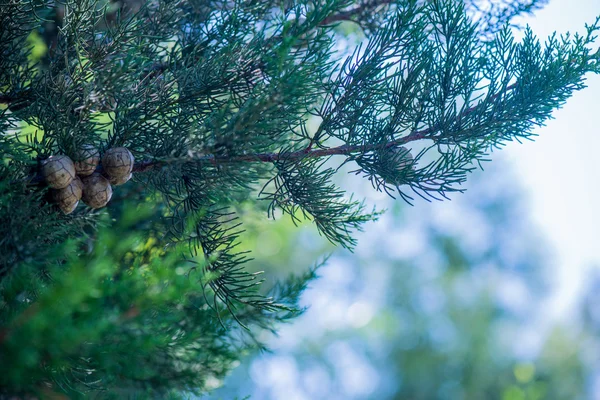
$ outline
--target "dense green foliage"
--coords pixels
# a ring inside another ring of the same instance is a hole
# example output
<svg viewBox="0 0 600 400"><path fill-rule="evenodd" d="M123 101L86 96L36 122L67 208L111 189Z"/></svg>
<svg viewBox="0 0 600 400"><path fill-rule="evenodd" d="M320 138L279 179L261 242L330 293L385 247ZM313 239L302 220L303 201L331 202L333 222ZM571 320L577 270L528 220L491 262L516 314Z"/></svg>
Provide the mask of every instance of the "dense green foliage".
<svg viewBox="0 0 600 400"><path fill-rule="evenodd" d="M193 261L186 261L176 249L164 251L156 232L149 234L143 221L153 217L150 209L137 207L125 209L118 222L97 231L92 248L85 251L85 240L71 239L52 249L47 256L50 261L42 271L35 262L24 262L2 280L1 321L11 321L0 330L0 386L17 393L21 391L47 396L62 392L76 399L88 391L104 392L108 397L157 392L166 395L166 390L173 388L201 391L223 376L244 353L257 346L251 333L242 328L241 324L273 330L276 324L298 315L297 297L306 283L315 277L312 269L300 277L283 281L270 293L278 299L277 312L267 312L263 309L251 308L238 311L235 321L231 314L214 308L206 295L205 287L212 278L207 274L201 275L191 272L204 266Z"/></svg>
<svg viewBox="0 0 600 400"><path fill-rule="evenodd" d="M458 3L448 0L391 2L331 0L305 1L129 1L118 3L95 0L41 1L9 0L0 7L0 349L0 393L67 393L73 397L90 391L115 395L123 391L205 390L210 376L220 377L246 349L261 345L252 334L298 314L297 299L313 272L280 284L271 297L259 291L260 276L245 269L249 255L240 249L242 203L274 217L286 213L297 223L310 220L329 241L351 249L355 244L352 232L377 216L332 183L339 166L350 163L378 189L411 201L412 197L443 198L456 191L489 150L511 140L525 138L574 92L582 88L585 73L598 71L600 53L590 50L600 23L597 19L582 36L551 38L543 46L529 30L518 44L504 24L517 14L535 9L541 2L499 2L493 8L476 10L479 2ZM48 199L48 190L39 178L39 162L56 153L74 157L79 148L90 143L101 150L124 145L136 156L135 180L120 188L105 213L81 207L72 215L62 215ZM336 29L343 21L355 21L364 28L365 42L348 55L335 51L348 44ZM411 150L412 158L389 157L402 144Z"/></svg>

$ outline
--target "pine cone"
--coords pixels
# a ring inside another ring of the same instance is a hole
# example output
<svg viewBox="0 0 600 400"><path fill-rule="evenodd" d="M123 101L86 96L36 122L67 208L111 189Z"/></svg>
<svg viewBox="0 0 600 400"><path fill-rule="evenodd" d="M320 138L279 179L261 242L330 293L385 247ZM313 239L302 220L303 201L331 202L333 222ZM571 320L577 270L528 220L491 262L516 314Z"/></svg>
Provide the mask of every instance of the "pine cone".
<svg viewBox="0 0 600 400"><path fill-rule="evenodd" d="M83 184L79 177L75 177L72 181L67 187L60 189L54 189L52 192L52 197L58 206L65 214L69 214L74 211L78 204L82 196Z"/></svg>
<svg viewBox="0 0 600 400"><path fill-rule="evenodd" d="M131 173L127 175L122 177L110 177L109 182L110 180L111 185L116 186L122 185L128 181L132 178L132 174Z"/></svg>
<svg viewBox="0 0 600 400"><path fill-rule="evenodd" d="M73 162L67 155L60 155L56 156L52 156L47 159L42 161L42 175L49 186L54 189L61 189L67 187L73 180L76 176L75 167Z"/></svg>
<svg viewBox="0 0 600 400"><path fill-rule="evenodd" d="M116 147L118 148L113 148L106 151L102 159L102 166L105 172L112 178L120 178L122 179L128 176L132 171L134 164L134 158L130 151L124 147Z"/></svg>
<svg viewBox="0 0 600 400"><path fill-rule="evenodd" d="M90 207L95 209L105 207L112 197L112 188L108 180L98 173L95 173L83 179L83 188L82 201Z"/></svg>
<svg viewBox="0 0 600 400"><path fill-rule="evenodd" d="M93 174L100 161L100 155L98 150L92 145L83 145L78 151L76 155L75 168L77 174L81 176L87 176Z"/></svg>

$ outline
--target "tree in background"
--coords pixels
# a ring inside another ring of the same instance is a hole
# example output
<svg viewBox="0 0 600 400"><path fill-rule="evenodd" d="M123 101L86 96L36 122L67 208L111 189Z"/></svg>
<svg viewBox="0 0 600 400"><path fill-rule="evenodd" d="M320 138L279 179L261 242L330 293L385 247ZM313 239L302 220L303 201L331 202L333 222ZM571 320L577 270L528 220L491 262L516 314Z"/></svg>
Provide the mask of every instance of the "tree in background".
<svg viewBox="0 0 600 400"><path fill-rule="evenodd" d="M278 284L269 296L259 290L260 276L245 269L249 256L239 247L245 205L271 216L287 213L296 224L309 219L329 241L350 249L356 244L352 232L377 216L331 182L342 164L370 181L376 189L410 201L416 196L437 200L462 189L460 185L493 148L531 136L531 130L545 121L575 90L583 89L584 74L598 71L599 52L591 50L600 22L598 18L581 36L553 37L542 45L528 29L522 42L515 42L506 24L544 2L467 2L467 7L450 0L420 1L191 1L107 2L99 0L55 1L8 0L0 9L0 155L0 360L0 392L12 395L106 395L203 391L226 372L246 350L261 345L255 334L301 313L297 298L315 274L311 271ZM343 21L360 24L367 39L349 55L335 51L347 43L335 31Z"/></svg>
<svg viewBox="0 0 600 400"><path fill-rule="evenodd" d="M584 307L574 308L574 313L583 312L584 320L558 323L546 317L549 265L553 255L541 250L547 247L532 228L519 191L505 165L495 164L472 178L467 194L438 211L421 203L414 209L393 205L385 228L374 227L362 235L355 254L337 250L319 271L320 279L304 294L302 302L311 306L293 325L283 327L279 336L269 338L267 343L273 352L256 354L249 358L224 381L223 387L202 398L215 400L237 398L313 400L406 399L486 399L519 400L596 398L598 358L597 280L589 289ZM281 260L274 269L300 269L307 261L306 248L327 251L315 245L282 247L277 255ZM252 264L268 265L271 254L256 257ZM258 226L256 235L272 227ZM298 238L289 242L308 242Z"/></svg>

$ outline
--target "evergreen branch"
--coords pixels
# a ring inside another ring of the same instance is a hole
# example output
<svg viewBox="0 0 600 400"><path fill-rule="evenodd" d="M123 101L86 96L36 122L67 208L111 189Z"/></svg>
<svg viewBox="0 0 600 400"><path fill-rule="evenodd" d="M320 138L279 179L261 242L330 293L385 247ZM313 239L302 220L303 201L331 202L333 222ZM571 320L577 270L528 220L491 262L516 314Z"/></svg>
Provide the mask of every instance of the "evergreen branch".
<svg viewBox="0 0 600 400"><path fill-rule="evenodd" d="M600 22L589 26L587 36L552 36L544 46L529 30L518 44L509 29L497 31L516 15L531 12L545 0L383 0L151 1L125 0L117 3L95 0L42 1L10 0L0 11L0 220L0 337L0 366L0 395L47 385L70 397L93 396L106 388L108 397L135 395L140 387L163 399L170 388L184 394L213 377L220 379L250 345L238 341L242 325L260 332L298 314L297 300L315 272L287 281L272 299L261 290L262 276L246 269L249 247L242 241L241 204L260 209L270 217L281 210L297 223L311 220L320 233L336 244L352 248L356 230L378 216L333 183L338 170L329 162L354 163L375 188L412 201L408 194L441 199L456 191L492 148L511 140L529 137L576 90L582 89L586 72L599 72L600 53L590 53ZM73 155L86 143L103 150L124 145L136 156L134 183L118 187L106 211L98 214L82 207L66 217L50 202L35 163L53 154ZM336 50L340 32L334 26L341 21L356 23L365 32L365 41L348 57ZM47 44L43 56L30 45L36 36ZM316 131L311 128L311 114L322 120ZM123 205L134 194L135 210ZM147 217L135 219L148 204ZM182 256L185 246L193 259Z"/></svg>
<svg viewBox="0 0 600 400"><path fill-rule="evenodd" d="M274 218L276 207L289 215L295 224L302 222L301 216L314 222L319 232L333 243L351 249L356 245L356 240L352 235L354 231L361 229L362 224L368 221L376 220L379 214L374 210L370 213L366 213L364 203L344 198L344 192L332 183L332 178L336 171L332 168L323 168L325 161L313 158L298 160L282 160L275 163L278 171L274 178L267 182L259 194L259 198L265 198L270 200L268 215Z"/></svg>
<svg viewBox="0 0 600 400"><path fill-rule="evenodd" d="M204 155L193 158L194 159L189 161L207 161L215 163L258 162L274 162L282 160L298 160L306 158L316 158L327 157L335 155L346 155L354 153L363 153L375 150L403 145L411 142L423 139L435 139L431 135L439 131L441 127L435 126L429 128L412 132L408 135L385 143L379 143L360 145L341 145L336 147L313 149L309 147L304 149L292 152L270 153L260 153L227 157L227 156ZM135 164L134 168L134 172L143 172L158 166L171 163L169 161L147 160ZM454 121L458 121L478 110L485 103L480 103L465 110L456 117ZM517 84L508 85L505 90L489 97L488 101L492 101L504 95L517 88Z"/></svg>
<svg viewBox="0 0 600 400"><path fill-rule="evenodd" d="M215 164L227 164L245 162L264 162L271 163L284 160L297 160L328 157L338 155L348 155L356 153L364 153L403 145L415 141L425 139L435 140L434 134L440 130L439 125L425 129L415 131L406 136L384 143L375 143L360 145L350 145L346 144L335 147L314 149L310 146L301 150L289 152L273 152L231 156L222 156L211 154L200 155L192 158L180 158L160 160L143 160L135 163L132 172L144 172L168 165L189 162L209 162ZM461 119L478 110L485 103L480 103L465 110L457 116L456 121ZM516 88L518 84L512 84L503 91L491 96L488 100L494 100ZM27 178L29 184L38 184L42 182L42 177L38 173ZM101 165L95 171L101 174L105 173Z"/></svg>

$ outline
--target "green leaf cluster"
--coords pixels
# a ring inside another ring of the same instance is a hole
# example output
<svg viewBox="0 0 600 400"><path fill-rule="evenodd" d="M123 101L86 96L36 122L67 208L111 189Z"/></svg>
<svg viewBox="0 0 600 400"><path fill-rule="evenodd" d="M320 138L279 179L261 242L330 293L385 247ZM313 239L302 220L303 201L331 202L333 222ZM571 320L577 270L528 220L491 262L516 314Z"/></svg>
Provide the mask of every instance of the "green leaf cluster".
<svg viewBox="0 0 600 400"><path fill-rule="evenodd" d="M598 19L581 35L553 37L543 44L529 31L519 44L507 28L497 29L544 2L500 2L488 10L478 6L479 2L433 1L313 0L273 1L127 0L115 3L104 0L6 0L0 8L0 281L2 304L0 354L20 366L0 380L7 390L48 387L68 393L83 392L81 385L127 387L135 380L156 391L176 387L190 389L205 369L219 377L235 351L228 339L231 320L243 327L267 327L283 313L298 313L294 304L311 273L281 289L279 300L260 292L260 276L245 269L250 256L239 245L243 230L237 207L245 202L273 217L288 213L295 223L311 221L329 241L352 249L354 231L376 216L333 182L342 165L352 165L378 189L411 202L415 196L439 199L459 190L469 173L487 158L489 151L510 141L529 138L574 91L584 88L585 73L598 71L600 53L592 50L600 24ZM58 213L38 175L41 160L58 153L73 157L82 146L91 144L102 150L124 145L135 155L134 179L119 191L105 214L82 207L68 217ZM348 41L337 30L339 23L361 25L365 43L347 52ZM129 225L127 203L153 206L145 218ZM398 158L386 156L402 144L414 155L409 168L397 168ZM125 248L156 239L166 254L149 254ZM116 359L120 344L141 367L125 367ZM141 313L120 328L118 321L133 308ZM186 322L182 340L171 349L182 320ZM35 343L29 355L24 342ZM165 367L164 379L155 375Z"/></svg>

